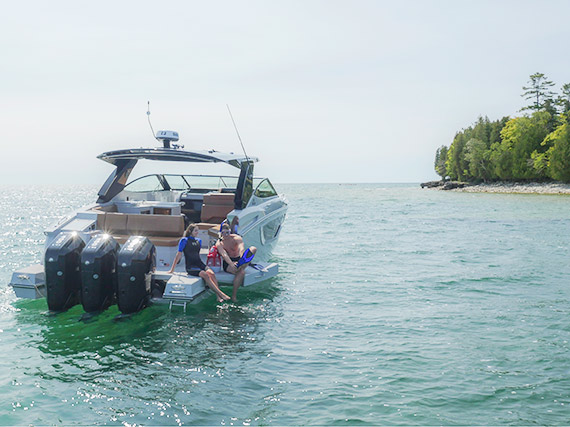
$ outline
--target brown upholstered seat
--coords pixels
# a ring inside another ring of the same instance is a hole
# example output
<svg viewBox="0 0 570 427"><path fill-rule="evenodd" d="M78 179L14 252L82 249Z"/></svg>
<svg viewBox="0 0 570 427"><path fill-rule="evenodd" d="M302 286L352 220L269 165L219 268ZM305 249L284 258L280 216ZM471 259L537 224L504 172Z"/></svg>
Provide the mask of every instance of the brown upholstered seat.
<svg viewBox="0 0 570 427"><path fill-rule="evenodd" d="M227 214L234 209L234 194L228 193L209 193L204 195L203 203L201 213L201 221L207 223L221 223L226 218Z"/></svg>
<svg viewBox="0 0 570 427"><path fill-rule="evenodd" d="M114 213L107 212L103 215L98 215L98 219L97 223L99 229L113 236L122 245L131 235L139 235L148 237L151 242L158 246L176 246L183 234L184 230L184 219L182 215L177 216L163 215L130 214Z"/></svg>

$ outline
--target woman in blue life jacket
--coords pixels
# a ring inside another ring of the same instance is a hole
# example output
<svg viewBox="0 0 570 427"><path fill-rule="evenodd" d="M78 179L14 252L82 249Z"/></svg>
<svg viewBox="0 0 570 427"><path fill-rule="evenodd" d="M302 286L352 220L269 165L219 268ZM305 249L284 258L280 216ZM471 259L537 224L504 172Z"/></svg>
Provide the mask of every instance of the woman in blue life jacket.
<svg viewBox="0 0 570 427"><path fill-rule="evenodd" d="M204 281L216 294L218 302L222 302L231 298L220 290L218 282L214 272L204 264L200 257L201 240L197 238L199 230L197 224L190 224L187 228L182 238L179 243L178 251L173 262L169 273L172 274L177 264L180 260L183 253L185 258L185 266L188 274L194 276L201 277Z"/></svg>

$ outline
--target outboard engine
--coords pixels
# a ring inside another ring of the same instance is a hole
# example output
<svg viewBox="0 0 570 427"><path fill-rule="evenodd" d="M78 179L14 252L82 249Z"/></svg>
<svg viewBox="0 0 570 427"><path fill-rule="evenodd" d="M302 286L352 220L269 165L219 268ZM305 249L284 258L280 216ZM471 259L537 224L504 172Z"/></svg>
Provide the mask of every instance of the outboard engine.
<svg viewBox="0 0 570 427"><path fill-rule="evenodd" d="M150 298L151 284L151 275L155 268L156 249L149 239L143 236L131 236L123 246L118 255L118 280L117 299L119 310L124 314L134 313L146 306Z"/></svg>
<svg viewBox="0 0 570 427"><path fill-rule="evenodd" d="M117 258L120 247L118 243L108 234L102 234L93 238L83 250L81 257L81 299L84 310L89 313L104 310L114 302L114 296L117 289Z"/></svg>
<svg viewBox="0 0 570 427"><path fill-rule="evenodd" d="M63 311L71 307L79 302L81 286L80 263L82 250L85 246L84 242L77 232L61 232L48 247L45 253L44 265L48 308L52 311Z"/></svg>

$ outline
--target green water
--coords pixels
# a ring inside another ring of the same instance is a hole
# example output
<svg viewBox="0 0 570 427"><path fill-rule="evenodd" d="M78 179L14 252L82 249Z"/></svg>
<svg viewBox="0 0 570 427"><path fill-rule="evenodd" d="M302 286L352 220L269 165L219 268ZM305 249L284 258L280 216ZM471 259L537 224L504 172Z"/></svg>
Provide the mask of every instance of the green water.
<svg viewBox="0 0 570 427"><path fill-rule="evenodd" d="M213 297L184 312L156 305L128 319L116 321L116 306L88 322L79 321L82 311L79 307L57 316L48 316L45 300L17 300L7 286L12 270L40 260L43 240L42 230L65 212L94 200L96 188L23 188L3 191L0 229L0 425L137 425L490 425L570 424L570 269L569 264L570 196L467 194L420 190L417 185L282 185L277 188L286 194L291 206L274 258L280 264L281 274L257 289L241 289L239 304L217 305Z"/></svg>

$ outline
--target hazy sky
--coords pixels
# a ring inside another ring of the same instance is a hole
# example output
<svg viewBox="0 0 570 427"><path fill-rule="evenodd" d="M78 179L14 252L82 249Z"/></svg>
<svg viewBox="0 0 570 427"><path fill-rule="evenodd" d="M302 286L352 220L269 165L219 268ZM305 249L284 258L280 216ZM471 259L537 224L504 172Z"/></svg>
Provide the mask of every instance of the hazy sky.
<svg viewBox="0 0 570 427"><path fill-rule="evenodd" d="M102 183L113 167L94 158L102 152L114 149L157 145L151 134L145 112L150 99L154 129L177 129L186 148L241 151L225 105L230 104L248 153L260 158L256 174L269 176L275 182L415 182L437 178L432 168L436 148L443 144L449 145L456 131L471 124L481 114L493 119L516 114L525 103L519 95L530 74L540 71L558 84L570 82L570 57L568 53L570 1L322 1L318 0L258 1L30 1L4 2L0 22L0 116L2 139L1 182Z"/></svg>

